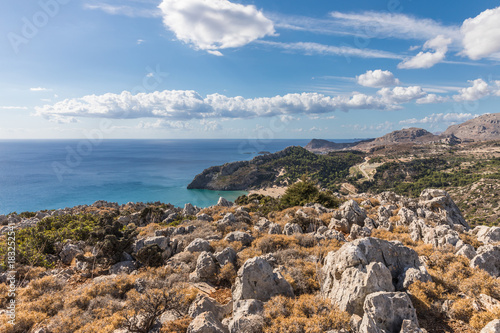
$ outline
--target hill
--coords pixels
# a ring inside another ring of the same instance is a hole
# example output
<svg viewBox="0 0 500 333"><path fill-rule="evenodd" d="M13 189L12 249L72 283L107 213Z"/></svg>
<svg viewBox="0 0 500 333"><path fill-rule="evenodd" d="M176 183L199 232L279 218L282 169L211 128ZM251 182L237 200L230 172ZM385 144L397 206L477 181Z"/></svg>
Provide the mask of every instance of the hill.
<svg viewBox="0 0 500 333"><path fill-rule="evenodd" d="M360 143L359 141L351 143L337 143L325 140L319 139L312 139L304 148L312 152L326 152L334 150L340 150L352 148ZM368 142L372 140L370 140L364 140L361 142Z"/></svg>
<svg viewBox="0 0 500 333"><path fill-rule="evenodd" d="M326 155L317 155L301 147L289 147L279 152L262 156L257 156L253 160L229 163L219 166L215 166L207 169L195 177L193 181L188 185L188 189L231 190L247 190L278 185L285 185L293 183L306 174L321 185L327 186L349 175L349 168L363 160L363 154L359 152L333 152Z"/></svg>
<svg viewBox="0 0 500 333"><path fill-rule="evenodd" d="M500 113L496 113L494 114L488 114L472 119L460 124L450 126L442 135L453 135L462 140L483 141L496 140L500 140Z"/></svg>
<svg viewBox="0 0 500 333"><path fill-rule="evenodd" d="M426 144L440 141L441 137L433 134L424 129L418 128L409 128L391 132L370 142L362 142L355 146L356 149L364 150L368 150L377 147L394 145L401 144Z"/></svg>

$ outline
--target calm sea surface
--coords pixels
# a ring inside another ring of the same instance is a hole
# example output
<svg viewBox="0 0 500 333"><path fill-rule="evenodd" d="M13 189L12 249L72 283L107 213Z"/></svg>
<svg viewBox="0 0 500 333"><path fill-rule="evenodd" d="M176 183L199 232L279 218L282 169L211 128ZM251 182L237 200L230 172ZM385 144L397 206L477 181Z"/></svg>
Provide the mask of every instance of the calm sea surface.
<svg viewBox="0 0 500 333"><path fill-rule="evenodd" d="M106 140L99 142L93 142L86 140L32 140L20 141L0 140L0 214L5 214L15 211L19 212L70 207L83 204L91 204L99 199L121 204L129 202L152 202L159 201L181 206L188 202L201 207L209 206L215 204L221 195L231 201L245 192L224 192L201 190L187 190L186 187L194 177L208 167L235 161L252 159L261 151L275 152L292 145L305 146L309 140L268 140L264 142L248 140ZM337 142L352 142L352 140L333 140Z"/></svg>

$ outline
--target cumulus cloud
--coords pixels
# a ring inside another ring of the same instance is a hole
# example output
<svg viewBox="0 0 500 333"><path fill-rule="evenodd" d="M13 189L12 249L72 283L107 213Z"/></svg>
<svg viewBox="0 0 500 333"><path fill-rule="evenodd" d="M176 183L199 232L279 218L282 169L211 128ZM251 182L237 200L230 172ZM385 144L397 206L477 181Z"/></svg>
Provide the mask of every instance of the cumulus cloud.
<svg viewBox="0 0 500 333"><path fill-rule="evenodd" d="M416 102L418 104L432 104L443 103L449 101L449 97L445 96L441 96L434 94L429 94L424 97L417 99Z"/></svg>
<svg viewBox="0 0 500 333"><path fill-rule="evenodd" d="M391 105L407 103L414 100L425 97L427 95L420 86L411 86L409 87L396 87L392 89L388 88L383 88L377 92L382 97L382 101L386 103Z"/></svg>
<svg viewBox="0 0 500 333"><path fill-rule="evenodd" d="M495 53L500 52L500 7L489 9L484 11L474 18L470 18L464 21L460 30L463 36L463 44L464 48L463 53L473 60L476 60L493 55Z"/></svg>
<svg viewBox="0 0 500 333"><path fill-rule="evenodd" d="M27 107L17 106L0 106L0 110L25 110L29 109Z"/></svg>
<svg viewBox="0 0 500 333"><path fill-rule="evenodd" d="M394 76L390 71L383 71L379 69L372 71L371 69L364 74L357 76L357 83L363 86L379 88L392 86L399 85L400 81L396 78Z"/></svg>
<svg viewBox="0 0 500 333"><path fill-rule="evenodd" d="M222 55L217 50L222 49L240 47L260 38L275 34L273 22L267 18L254 5L245 5L233 3L227 0L163 0L159 6L162 12L164 25L173 32L179 40L192 45L197 49L206 50L216 55Z"/></svg>
<svg viewBox="0 0 500 333"><path fill-rule="evenodd" d="M406 59L402 62L398 64L398 68L403 69L408 69L429 68L442 61L445 57L448 50L448 45L451 44L452 40L453 39L440 35L426 42L423 47L424 50L432 50L435 52L420 52L415 56L411 58Z"/></svg>
<svg viewBox="0 0 500 333"><path fill-rule="evenodd" d="M29 89L31 90L29 91L36 92L49 91L51 90L46 88L40 87L34 87Z"/></svg>
<svg viewBox="0 0 500 333"><path fill-rule="evenodd" d="M192 128L184 122L178 121L168 121L163 119L159 119L154 122L143 122L141 121L137 126L137 128L144 129L160 129L181 130L188 130Z"/></svg>
<svg viewBox="0 0 500 333"><path fill-rule="evenodd" d="M290 116L302 114L311 115L325 114L337 110L347 111L357 109L392 110L401 108L400 104L404 104L425 96L426 94L420 86L406 87L384 88L378 91L377 95L368 95L355 92L349 95L327 96L317 93L288 94L283 96L265 97L246 99L240 96L230 97L219 94L211 94L204 97L194 91L187 91L169 90L150 93L141 93L134 95L126 91L119 94L90 95L79 98L69 99L35 108L37 115L49 119L65 117L83 117L120 119L153 118L163 119L167 121L187 121L192 119L231 118L247 118L281 116Z"/></svg>
<svg viewBox="0 0 500 333"><path fill-rule="evenodd" d="M487 96L492 92L487 82L481 79L477 79L473 81L469 81L473 86L465 88L459 90L459 94L453 96L454 100L459 102L462 101L474 101L483 98Z"/></svg>
<svg viewBox="0 0 500 333"><path fill-rule="evenodd" d="M414 118L400 121L399 124L403 125L424 124L449 123L448 124L460 123L477 117L480 115L476 115L469 113L434 113L421 119Z"/></svg>

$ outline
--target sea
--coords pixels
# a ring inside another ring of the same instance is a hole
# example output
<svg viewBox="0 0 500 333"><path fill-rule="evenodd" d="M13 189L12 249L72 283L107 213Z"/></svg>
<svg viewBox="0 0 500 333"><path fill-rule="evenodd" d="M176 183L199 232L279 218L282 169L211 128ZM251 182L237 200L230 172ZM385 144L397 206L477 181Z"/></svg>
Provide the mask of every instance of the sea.
<svg viewBox="0 0 500 333"><path fill-rule="evenodd" d="M249 160L262 153L279 151L289 146L305 146L310 140L294 139L260 140L102 140L81 139L83 140L0 140L0 214L56 209L94 203L99 200L123 204L129 202L161 202L183 207L186 202L201 207L206 207L216 204L220 196L233 201L240 195L248 193L241 191L188 190L187 186L195 176L208 167L241 160ZM337 142L352 142L356 140L333 140Z"/></svg>

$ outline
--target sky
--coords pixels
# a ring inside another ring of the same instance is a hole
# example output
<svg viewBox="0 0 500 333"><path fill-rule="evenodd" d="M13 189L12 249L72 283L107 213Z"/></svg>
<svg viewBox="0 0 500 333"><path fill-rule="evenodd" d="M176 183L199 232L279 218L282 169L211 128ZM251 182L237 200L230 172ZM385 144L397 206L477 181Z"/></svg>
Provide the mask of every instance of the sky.
<svg viewBox="0 0 500 333"><path fill-rule="evenodd" d="M362 0L343 1L337 0L272 0L40 0L36 1L1 1L0 6L0 139L137 138L255 138L262 139L303 138L346 139L375 137L407 127L419 127L437 133L452 125L488 113L499 112L500 90L500 3L496 1Z"/></svg>

